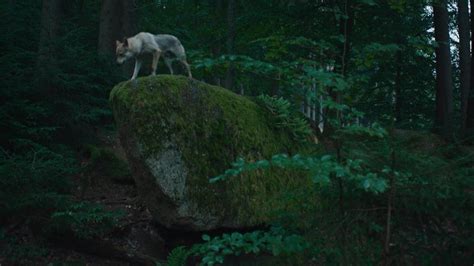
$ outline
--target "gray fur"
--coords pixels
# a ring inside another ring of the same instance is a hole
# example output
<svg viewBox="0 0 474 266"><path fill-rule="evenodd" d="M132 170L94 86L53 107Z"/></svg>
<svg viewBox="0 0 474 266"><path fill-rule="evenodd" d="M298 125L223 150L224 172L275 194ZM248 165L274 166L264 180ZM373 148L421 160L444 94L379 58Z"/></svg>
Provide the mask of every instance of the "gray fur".
<svg viewBox="0 0 474 266"><path fill-rule="evenodd" d="M182 63L186 67L189 78L192 78L190 67L186 60L185 50L178 38L172 35L166 34L161 34L155 35L145 32L141 32L136 35L127 39L123 42L116 41L116 46L117 62L120 64L131 58L135 58L135 68L131 79L134 80L137 76L142 64L142 55L147 54L153 54L152 71L152 75L155 75L157 66L160 56L163 56L166 65L172 74L174 74L172 63L174 59Z"/></svg>

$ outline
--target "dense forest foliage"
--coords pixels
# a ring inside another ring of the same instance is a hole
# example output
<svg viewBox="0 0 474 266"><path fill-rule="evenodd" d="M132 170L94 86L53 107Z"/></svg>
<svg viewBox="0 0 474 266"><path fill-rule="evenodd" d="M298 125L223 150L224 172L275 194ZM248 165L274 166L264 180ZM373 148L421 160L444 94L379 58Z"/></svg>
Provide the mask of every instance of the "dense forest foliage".
<svg viewBox="0 0 474 266"><path fill-rule="evenodd" d="M53 250L61 235L79 241L104 238L117 233L124 213L84 197L84 190L105 176L130 175L129 170L104 144L104 135L115 137L116 131L108 94L117 83L130 79L134 62L118 66L115 59L115 42L140 32L163 33L176 35L184 46L195 79L225 88L253 100L273 113L275 126L288 130L295 138L314 149L300 154L278 154L260 161L247 161L237 158L222 175L208 178L216 187L244 172L263 171L276 167L302 173L300 178L310 178L313 184L311 196L297 190L287 196L288 203L301 206L296 212L279 212L271 224L236 232L202 232L202 240L168 246L162 257L141 256L160 265L182 265L200 262L204 265L226 264L228 258L284 265L471 265L474 260L474 69L471 65L474 28L474 1L429 0L252 0L144 0L140 1L124 0L11 0L0 2L1 30L0 89L0 264L67 263L68 257L55 258ZM161 61L157 73L169 73ZM151 69L144 66L139 76L149 75ZM176 67L180 75L186 71Z"/></svg>

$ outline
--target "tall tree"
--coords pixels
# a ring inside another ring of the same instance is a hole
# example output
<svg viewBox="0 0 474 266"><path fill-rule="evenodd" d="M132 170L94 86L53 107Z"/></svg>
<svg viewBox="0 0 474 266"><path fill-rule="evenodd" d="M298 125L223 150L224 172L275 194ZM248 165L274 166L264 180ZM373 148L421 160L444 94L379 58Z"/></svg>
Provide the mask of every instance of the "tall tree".
<svg viewBox="0 0 474 266"><path fill-rule="evenodd" d="M347 72L348 63L350 56L351 48L352 34L354 23L354 9L352 0L345 0L342 7L343 11L339 24L339 32L344 38L344 42L342 43L341 56L340 71L343 76L345 76Z"/></svg>
<svg viewBox="0 0 474 266"><path fill-rule="evenodd" d="M222 23L222 16L225 12L223 1L224 0L210 0L210 6L214 6L214 10L213 16L215 21L218 21L218 23ZM220 41L213 41L211 47L211 51L214 57L215 58L216 58L220 56L222 51L222 42ZM220 86L221 86L221 78L219 75L215 74L214 76L213 74L213 81L215 85ZM221 38L220 35L219 38Z"/></svg>
<svg viewBox="0 0 474 266"><path fill-rule="evenodd" d="M402 67L402 51L398 50L395 55L396 71L394 83L395 89L395 99L394 114L395 120L397 124L400 124L402 120L402 88L401 84L402 78L401 79Z"/></svg>
<svg viewBox="0 0 474 266"><path fill-rule="evenodd" d="M471 53L471 68L470 70L471 74L470 85L470 89L467 102L466 119L465 125L466 129L466 133L470 134L474 134L474 78L474 66L472 65L474 62L474 53ZM470 18L471 36L474 36L474 0L470 0ZM474 47L474 38L471 38L471 47Z"/></svg>
<svg viewBox="0 0 474 266"><path fill-rule="evenodd" d="M467 102L469 93L470 83L470 38L469 19L468 0L458 0L458 17L459 45L459 53L460 81L461 103L461 111L462 125L461 132L463 136L464 134L466 123Z"/></svg>
<svg viewBox="0 0 474 266"><path fill-rule="evenodd" d="M100 15L98 46L98 52L104 54L113 54L115 51L115 40L121 40L125 37L128 37L136 33L134 6L134 2L130 0L103 0Z"/></svg>
<svg viewBox="0 0 474 266"><path fill-rule="evenodd" d="M48 73L53 70L57 63L57 52L58 45L56 41L60 33L60 27L64 12L64 1L60 0L43 0L42 5L40 38L38 51L39 53L37 62L40 81L45 87L50 87L50 81Z"/></svg>
<svg viewBox="0 0 474 266"><path fill-rule="evenodd" d="M227 13L227 43L226 41L227 54L235 54L235 48L236 26L236 20L235 16L236 11L235 0L228 0ZM225 87L230 90L233 90L235 85L235 68L232 62L230 62L229 66L226 72Z"/></svg>
<svg viewBox="0 0 474 266"><path fill-rule="evenodd" d="M109 57L115 53L115 40L121 40L125 37L130 37L136 33L136 25L135 6L134 1L128 0L103 0L100 13L98 47L98 53ZM128 75L132 70L133 66L133 62L127 62L122 69L124 75Z"/></svg>
<svg viewBox="0 0 474 266"><path fill-rule="evenodd" d="M453 113L452 98L453 83L452 82L452 72L450 48L449 25L449 18L446 0L440 0L433 3L434 26L435 30L435 39L437 43L437 46L435 50L436 58L436 107L435 130L443 136L447 138L451 136L452 132L452 117Z"/></svg>

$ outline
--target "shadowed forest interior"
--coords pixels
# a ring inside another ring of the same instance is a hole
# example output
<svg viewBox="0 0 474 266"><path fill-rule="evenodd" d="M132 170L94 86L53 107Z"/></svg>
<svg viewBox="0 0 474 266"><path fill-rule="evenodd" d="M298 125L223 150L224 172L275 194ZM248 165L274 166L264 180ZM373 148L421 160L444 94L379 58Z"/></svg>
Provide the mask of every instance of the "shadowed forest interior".
<svg viewBox="0 0 474 266"><path fill-rule="evenodd" d="M474 28L474 1L462 0L174 0L1 0L0 76L0 265L453 265L474 264L474 72L472 53Z"/></svg>

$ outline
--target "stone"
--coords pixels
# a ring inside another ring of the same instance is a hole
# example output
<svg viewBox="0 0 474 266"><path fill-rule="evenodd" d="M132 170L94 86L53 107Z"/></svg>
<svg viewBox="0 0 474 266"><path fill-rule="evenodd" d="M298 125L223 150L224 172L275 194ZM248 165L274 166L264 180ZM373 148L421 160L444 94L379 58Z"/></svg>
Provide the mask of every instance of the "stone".
<svg viewBox="0 0 474 266"><path fill-rule="evenodd" d="M180 76L158 75L120 83L111 91L110 100L119 133L120 140L128 159L140 196L157 222L169 228L199 231L221 228L242 228L268 223L278 212L294 207L290 200L284 198L292 191L310 186L310 181L303 174L274 168L265 171L259 170L245 173L221 182L210 183L209 179L221 174L239 158L252 161L270 158L274 154L285 153L290 155L299 149L301 144L291 138L291 134L272 125L271 113L250 99L222 88Z"/></svg>

